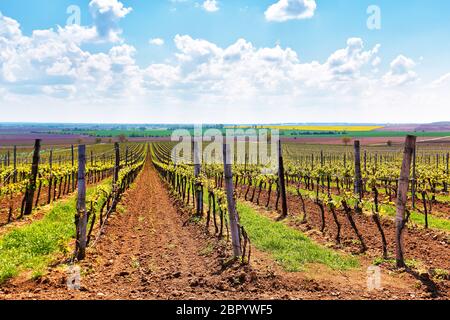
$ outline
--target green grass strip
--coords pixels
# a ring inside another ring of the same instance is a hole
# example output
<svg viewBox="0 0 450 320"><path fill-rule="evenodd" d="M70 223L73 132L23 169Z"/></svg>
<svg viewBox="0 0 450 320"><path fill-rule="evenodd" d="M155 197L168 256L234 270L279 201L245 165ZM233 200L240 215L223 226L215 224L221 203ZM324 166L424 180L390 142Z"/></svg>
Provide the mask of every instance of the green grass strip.
<svg viewBox="0 0 450 320"><path fill-rule="evenodd" d="M67 246L69 240L75 237L76 230L75 229L74 219L76 210L76 195L72 195L67 199L61 201L54 204L51 209L42 219L12 230L0 238L0 283L19 274L24 271L32 271L32 277L37 277L41 275L45 269L54 259L57 254L67 254L69 249ZM93 196L97 187L88 188L87 195L87 199ZM100 185L106 189L111 183L110 178ZM104 196L101 196L96 203L97 209L104 200Z"/></svg>
<svg viewBox="0 0 450 320"><path fill-rule="evenodd" d="M359 263L357 259L326 248L315 243L301 232L288 226L282 222L276 222L260 214L248 205L239 202L237 206L240 217L241 224L244 226L253 244L260 250L268 253L287 271L291 272L304 271L308 264L319 263L335 270L345 270L358 267Z"/></svg>

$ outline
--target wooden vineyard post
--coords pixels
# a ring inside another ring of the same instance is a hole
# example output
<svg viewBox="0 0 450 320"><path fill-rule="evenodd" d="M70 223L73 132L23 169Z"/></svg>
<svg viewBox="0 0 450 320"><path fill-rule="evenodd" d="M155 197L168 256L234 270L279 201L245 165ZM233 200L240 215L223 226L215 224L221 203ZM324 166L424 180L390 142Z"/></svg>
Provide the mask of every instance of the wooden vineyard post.
<svg viewBox="0 0 450 320"><path fill-rule="evenodd" d="M416 137L409 134L406 138L404 154L398 186L396 222L396 263L398 268L405 267L403 247L403 232L407 219L405 215L406 209L407 197L409 184L411 165L412 160L415 149L416 141Z"/></svg>
<svg viewBox="0 0 450 320"><path fill-rule="evenodd" d="M120 154L119 143L115 142L114 146L115 152L115 158L114 175L113 184L113 188L115 191L117 187L116 185L118 181L119 177L120 163Z"/></svg>
<svg viewBox="0 0 450 320"><path fill-rule="evenodd" d="M128 158L129 150L127 145L126 150L125 161L125 165L128 166Z"/></svg>
<svg viewBox="0 0 450 320"><path fill-rule="evenodd" d="M90 150L90 165L91 169L93 168L94 164L94 157L93 150ZM91 184L95 181L93 181L94 178L92 174L92 170L91 172L88 176L88 183Z"/></svg>
<svg viewBox="0 0 450 320"><path fill-rule="evenodd" d="M416 198L416 148L414 148L413 155L413 162L412 179L411 183L412 201L412 208L414 209L416 208L415 204Z"/></svg>
<svg viewBox="0 0 450 320"><path fill-rule="evenodd" d="M280 188L280 192L282 204L282 211L281 218L286 218L288 215L287 198L286 194L285 175L283 159L282 150L281 140L279 140L278 143L278 154L279 168L278 172Z"/></svg>
<svg viewBox="0 0 450 320"><path fill-rule="evenodd" d="M85 259L85 254L87 238L87 232L86 234L87 226L86 197L86 182L85 178L86 170L86 145L78 145L78 188L77 205L76 224L77 230L76 257L79 261Z"/></svg>
<svg viewBox="0 0 450 320"><path fill-rule="evenodd" d="M14 146L13 155L13 183L16 183L17 181L17 148L18 147Z"/></svg>
<svg viewBox="0 0 450 320"><path fill-rule="evenodd" d="M196 215L200 217L201 216L203 215L203 194L201 188L201 184L198 180L200 176L201 170L201 158L199 144L200 143L202 143L198 141L199 138L195 136L194 139L193 143L194 161L194 175L196 180L195 185L195 199Z"/></svg>
<svg viewBox="0 0 450 320"><path fill-rule="evenodd" d="M74 147L75 146L71 145L71 163L73 169L74 166ZM72 172L72 193L75 189L75 172Z"/></svg>
<svg viewBox="0 0 450 320"><path fill-rule="evenodd" d="M367 172L367 150L365 150L364 153L364 172Z"/></svg>
<svg viewBox="0 0 450 320"><path fill-rule="evenodd" d="M449 169L449 161L450 155L448 152L446 155L446 171L445 173L448 179L449 172L450 174ZM446 181L445 186L445 192L448 192L448 184Z"/></svg>
<svg viewBox="0 0 450 320"><path fill-rule="evenodd" d="M25 199L25 205L24 214L29 216L32 212L33 203L34 195L36 187L36 181L38 173L38 171L40 156L41 140L36 138L34 147L32 167L30 179L28 186L26 190Z"/></svg>
<svg viewBox="0 0 450 320"><path fill-rule="evenodd" d="M376 152L375 157L375 170L379 169L378 168L378 155Z"/></svg>
<svg viewBox="0 0 450 320"><path fill-rule="evenodd" d="M51 200L51 193L53 182L52 164L53 162L53 149L50 150L49 159L49 163L50 173L49 182L48 193L47 204L50 204Z"/></svg>
<svg viewBox="0 0 450 320"><path fill-rule="evenodd" d="M361 163L360 142L358 140L354 142L355 163L355 171L354 192L358 197L360 203L362 199L362 184Z"/></svg>
<svg viewBox="0 0 450 320"><path fill-rule="evenodd" d="M228 145L225 140L223 147L224 172L225 184L227 199L229 219L233 250L233 254L235 258L239 258L242 254L241 246L240 241L240 230L238 213L237 213L235 200L234 197L234 188L232 171L231 156L231 149L229 143Z"/></svg>
<svg viewBox="0 0 450 320"><path fill-rule="evenodd" d="M446 155L446 172L448 175L449 171L449 161L450 155L448 152Z"/></svg>

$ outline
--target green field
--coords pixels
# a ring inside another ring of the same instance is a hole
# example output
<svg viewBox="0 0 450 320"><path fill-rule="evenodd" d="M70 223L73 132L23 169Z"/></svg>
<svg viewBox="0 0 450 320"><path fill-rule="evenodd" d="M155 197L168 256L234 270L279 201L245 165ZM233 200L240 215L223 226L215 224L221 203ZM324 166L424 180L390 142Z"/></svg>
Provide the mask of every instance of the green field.
<svg viewBox="0 0 450 320"><path fill-rule="evenodd" d="M130 138L137 137L170 137L172 133L172 130L164 129L153 129L149 130L92 130L70 131L65 131L62 133L69 134L78 134L87 135L95 137L104 137L113 138L123 136Z"/></svg>
<svg viewBox="0 0 450 320"><path fill-rule="evenodd" d="M293 130L280 130L280 136L285 137L308 138L312 137L333 138L342 138L346 137L353 138L387 138L404 137L409 134L413 134L419 137L430 137L430 138L450 136L450 132L418 132L396 131L331 131L321 130L317 131ZM170 137L175 129L147 129L145 130L92 130L70 131L59 132L59 133L72 134L81 134L96 137L106 137L113 138L121 136L129 138L164 137ZM222 133L226 133L226 129L221 129ZM193 129L188 131L193 132Z"/></svg>

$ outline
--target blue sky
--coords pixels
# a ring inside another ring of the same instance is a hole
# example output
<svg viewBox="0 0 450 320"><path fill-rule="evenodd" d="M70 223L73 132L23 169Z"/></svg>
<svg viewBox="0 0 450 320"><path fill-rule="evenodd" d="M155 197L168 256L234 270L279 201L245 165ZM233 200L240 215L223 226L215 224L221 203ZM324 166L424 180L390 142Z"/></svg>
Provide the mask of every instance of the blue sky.
<svg viewBox="0 0 450 320"><path fill-rule="evenodd" d="M176 122L328 122L346 121L375 122L417 122L450 119L448 109L450 77L450 2L446 0L366 0L349 1L345 0L155 0L151 1L115 0L2 0L0 4L0 48L4 53L0 58L0 109L5 121ZM375 4L381 11L381 28L373 31L367 27L367 8ZM78 5L81 15L81 27L65 26L69 15L66 11L70 5ZM107 30L101 35L100 28Z"/></svg>

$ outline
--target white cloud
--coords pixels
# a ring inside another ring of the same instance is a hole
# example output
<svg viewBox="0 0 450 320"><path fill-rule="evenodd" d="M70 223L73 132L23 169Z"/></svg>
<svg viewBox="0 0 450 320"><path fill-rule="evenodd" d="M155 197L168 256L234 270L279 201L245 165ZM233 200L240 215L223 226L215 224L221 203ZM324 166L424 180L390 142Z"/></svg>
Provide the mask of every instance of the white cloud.
<svg viewBox="0 0 450 320"><path fill-rule="evenodd" d="M217 0L205 0L202 5L202 8L207 11L210 12L215 12L219 10L219 4Z"/></svg>
<svg viewBox="0 0 450 320"><path fill-rule="evenodd" d="M124 7L123 3L117 0L91 0L89 7L94 20L94 22L97 32L99 38L109 41L115 42L120 41L120 35L122 31L118 26L118 22L131 12L133 8L128 8Z"/></svg>
<svg viewBox="0 0 450 320"><path fill-rule="evenodd" d="M450 73L447 73L436 80L432 82L432 86L434 87L438 87L443 86L447 84L450 84Z"/></svg>
<svg viewBox="0 0 450 320"><path fill-rule="evenodd" d="M2 37L11 40L13 39L21 36L20 24L16 21L8 17L3 16L1 12L0 13L0 37Z"/></svg>
<svg viewBox="0 0 450 320"><path fill-rule="evenodd" d="M149 40L149 44L157 46L161 46L164 45L165 41L163 39L159 38L154 38Z"/></svg>
<svg viewBox="0 0 450 320"><path fill-rule="evenodd" d="M378 57L377 55L381 45L377 45L372 49L364 52L364 45L362 39L358 38L351 38L347 40L347 48L339 50L332 54L327 61L328 68L336 78L341 79L351 78L359 76L362 67L368 65L369 62L376 63Z"/></svg>
<svg viewBox="0 0 450 320"><path fill-rule="evenodd" d="M314 14L317 7L315 0L279 0L278 2L270 6L265 12L265 16L268 21L282 22L290 20L298 19L304 19L313 18Z"/></svg>
<svg viewBox="0 0 450 320"><path fill-rule="evenodd" d="M415 70L415 61L402 55L393 60L387 73L380 75L373 71L381 67L380 45L366 46L361 38L351 38L322 61L303 61L300 52L283 46L259 47L243 38L228 46L221 46L204 39L196 39L188 35L176 35L173 39L176 49L172 58L163 63L141 66L136 63L136 48L122 42L103 52L92 52L82 44L99 41L96 25L89 27L71 26L45 30L36 30L29 35L22 35L18 21L0 15L0 109L12 106L30 111L22 113L40 117L32 106L49 108L53 105L52 113L59 114L62 120L69 114L58 109L69 104L79 113L82 108L86 115L95 114L99 116L117 111L121 121L142 121L143 115L149 115L149 121L195 121L200 113L203 121L217 122L294 121L338 121L345 121L350 113L352 121L387 121L386 117L404 112L404 106L409 107L408 116L421 116L425 105L437 112L445 112L449 95L445 85L450 79L450 73L433 82L434 86L423 84ZM123 115L123 106L127 108L127 119ZM131 118L132 110L136 110L137 118ZM115 12L109 6L106 11Z"/></svg>
<svg viewBox="0 0 450 320"><path fill-rule="evenodd" d="M416 81L418 77L417 73L412 69L417 65L413 60L402 55L400 55L391 62L390 66L390 70L383 78L386 85L391 86L399 86L407 84Z"/></svg>
<svg viewBox="0 0 450 320"><path fill-rule="evenodd" d="M34 30L30 36L25 36L20 32L19 25L15 20L0 16L0 85L8 89L10 93L22 95L39 95L79 99L101 99L105 96L114 96L132 92L139 93L140 87L139 79L140 69L136 66L134 58L135 48L125 44L113 47L106 53L94 53L81 49L82 44L89 41L94 42L98 41L98 35L95 27L82 27L75 25L45 30Z"/></svg>

